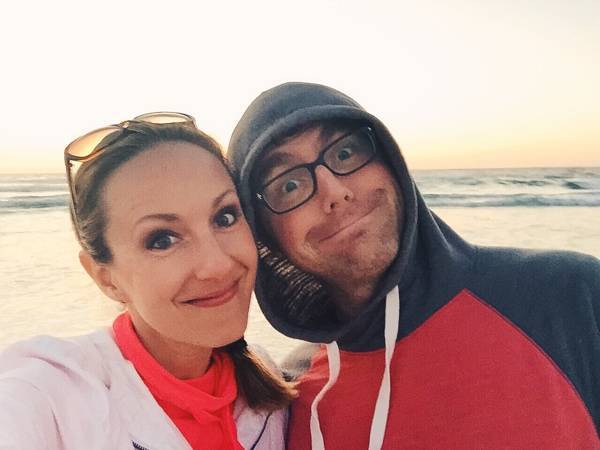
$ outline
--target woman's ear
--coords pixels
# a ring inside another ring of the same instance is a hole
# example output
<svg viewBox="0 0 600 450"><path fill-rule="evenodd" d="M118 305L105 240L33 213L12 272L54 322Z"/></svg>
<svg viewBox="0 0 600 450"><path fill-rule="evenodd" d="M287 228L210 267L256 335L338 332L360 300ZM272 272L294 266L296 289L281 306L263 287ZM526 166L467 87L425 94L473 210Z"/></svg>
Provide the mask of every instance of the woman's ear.
<svg viewBox="0 0 600 450"><path fill-rule="evenodd" d="M105 295L114 300L120 303L126 303L124 296L118 287L114 283L112 277L111 268L106 264L95 261L91 255L86 250L81 250L79 253L79 259L81 264L88 274Z"/></svg>

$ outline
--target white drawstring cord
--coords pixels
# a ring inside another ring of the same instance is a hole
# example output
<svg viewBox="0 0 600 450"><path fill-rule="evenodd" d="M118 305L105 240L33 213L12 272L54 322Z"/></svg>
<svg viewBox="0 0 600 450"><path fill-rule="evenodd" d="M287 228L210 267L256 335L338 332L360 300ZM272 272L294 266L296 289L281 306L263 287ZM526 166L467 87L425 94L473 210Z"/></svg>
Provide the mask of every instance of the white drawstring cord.
<svg viewBox="0 0 600 450"><path fill-rule="evenodd" d="M399 308L400 304L398 287L396 287L386 296L385 319L385 368L375 407L370 433L369 450L380 450L382 446L385 434L389 408L391 386L390 371L391 361L395 347L399 324Z"/></svg>
<svg viewBox="0 0 600 450"><path fill-rule="evenodd" d="M384 439L389 408L391 386L390 371L391 360L393 356L399 324L400 310L399 290L396 286L386 297L384 334L385 338L385 367L375 407L370 433L369 450L380 450ZM311 403L311 414L310 423L312 450L325 450L324 441L320 426L317 407L324 395L337 381L340 369L340 354L337 342L326 344L329 369L329 377L327 382Z"/></svg>
<svg viewBox="0 0 600 450"><path fill-rule="evenodd" d="M325 450L323 437L321 432L317 407L322 398L325 394L336 382L340 371L340 355L337 343L335 341L326 345L329 370L329 377L327 382L312 402L311 409L310 427L311 433L312 450Z"/></svg>

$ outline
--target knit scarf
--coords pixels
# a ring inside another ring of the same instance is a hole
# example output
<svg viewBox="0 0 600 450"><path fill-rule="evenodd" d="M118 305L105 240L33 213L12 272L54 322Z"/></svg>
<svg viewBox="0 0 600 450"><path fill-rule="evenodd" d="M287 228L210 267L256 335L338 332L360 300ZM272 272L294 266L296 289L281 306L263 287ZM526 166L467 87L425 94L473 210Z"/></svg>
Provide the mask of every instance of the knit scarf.
<svg viewBox="0 0 600 450"><path fill-rule="evenodd" d="M193 449L243 450L237 439L236 425L233 419L233 405L237 396L237 387L233 362L227 352L215 350L212 354L210 365L206 373L197 378L185 380L177 379L161 366L147 351L138 337L128 314L124 313L118 316L112 324L117 344L125 358L130 361L158 403L184 436Z"/></svg>

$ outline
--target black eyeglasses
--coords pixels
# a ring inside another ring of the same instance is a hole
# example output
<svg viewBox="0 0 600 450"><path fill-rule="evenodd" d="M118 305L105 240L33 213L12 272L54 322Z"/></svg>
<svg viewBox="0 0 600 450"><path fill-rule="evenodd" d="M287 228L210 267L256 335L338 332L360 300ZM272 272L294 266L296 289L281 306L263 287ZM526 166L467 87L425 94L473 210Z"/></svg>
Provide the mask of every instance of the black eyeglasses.
<svg viewBox="0 0 600 450"><path fill-rule="evenodd" d="M268 209L277 214L283 214L301 206L313 197L317 190L317 181L315 173L316 167L323 165L329 169L333 174L340 176L350 175L365 166L374 159L376 152L376 147L372 129L368 127L362 127L340 137L326 146L319 154L316 160L310 163L295 166L287 170L268 181L256 192L256 197L265 204Z"/></svg>

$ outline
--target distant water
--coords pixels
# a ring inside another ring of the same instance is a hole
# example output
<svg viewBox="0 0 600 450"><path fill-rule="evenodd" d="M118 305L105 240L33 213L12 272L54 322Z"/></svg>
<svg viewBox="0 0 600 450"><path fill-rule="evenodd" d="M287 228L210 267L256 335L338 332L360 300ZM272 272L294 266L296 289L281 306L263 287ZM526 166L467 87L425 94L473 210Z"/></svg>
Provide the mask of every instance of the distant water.
<svg viewBox="0 0 600 450"><path fill-rule="evenodd" d="M4 294L0 306L0 346L35 334L70 335L87 332L99 326L109 324L118 311L114 303L102 296L79 265L77 257L78 249L70 226L67 208L68 192L64 175L0 175L0 285ZM430 207L465 238L477 244L542 248L556 248L580 251L600 257L600 168L548 168L542 169L516 169L416 171L415 176L419 189ZM279 361L296 342L279 335L267 323L253 303L247 335L249 341L261 344Z"/></svg>
<svg viewBox="0 0 600 450"><path fill-rule="evenodd" d="M574 207L583 206L596 207L600 206L600 168L545 168L541 169L514 169L419 171L415 174L417 183L429 207Z"/></svg>
<svg viewBox="0 0 600 450"><path fill-rule="evenodd" d="M67 184L64 175L51 174L47 175L4 175L0 174L0 214L15 212L32 209L40 209L65 208L67 204L68 192Z"/></svg>
<svg viewBox="0 0 600 450"><path fill-rule="evenodd" d="M416 182L430 207L576 207L583 206L596 207L600 206L600 168L540 168L534 169L445 170L423 171L415 171ZM68 193L64 175L0 175L0 214L32 209L66 208Z"/></svg>

